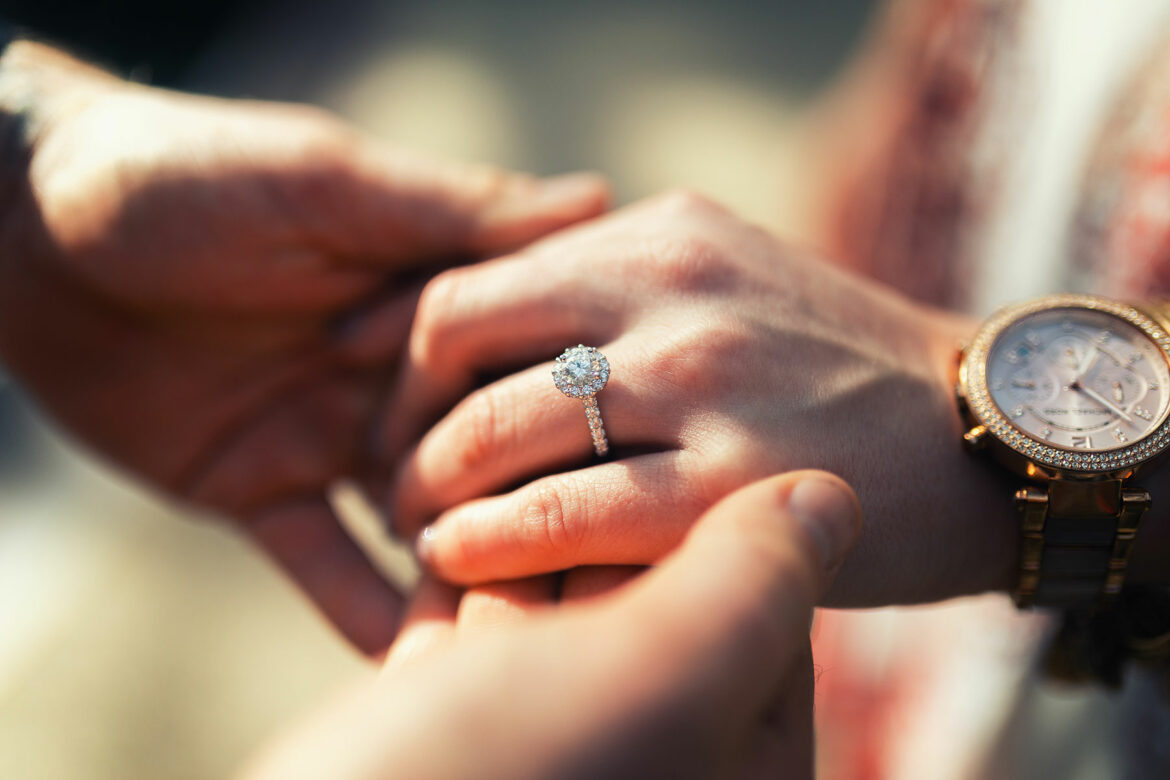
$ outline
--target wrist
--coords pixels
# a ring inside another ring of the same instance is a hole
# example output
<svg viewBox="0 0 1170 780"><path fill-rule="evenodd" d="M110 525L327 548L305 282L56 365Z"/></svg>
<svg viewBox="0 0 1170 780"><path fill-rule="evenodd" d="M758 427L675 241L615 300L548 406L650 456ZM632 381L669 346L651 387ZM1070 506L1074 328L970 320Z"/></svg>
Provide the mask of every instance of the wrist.
<svg viewBox="0 0 1170 780"><path fill-rule="evenodd" d="M964 426L955 398L956 353L960 343L975 333L975 322L906 302L901 308L899 338L885 338L906 381L891 384L891 392L871 395L870 416L898 421L879 436L859 437L859 442L874 442L873 448L861 444L839 472L852 482L861 499L868 529L823 600L825 606L850 607L927 602L991 591L1008 591L1012 584L1017 546L1017 525L1011 502L1018 480L979 458L971 457L960 444Z"/></svg>
<svg viewBox="0 0 1170 780"><path fill-rule="evenodd" d="M947 430L948 462L953 462L958 482L951 503L965 533L959 541L967 548L971 582L967 592L997 591L1008 592L1014 587L1018 557L1018 516L1012 497L1024 483L1023 479L1008 473L984 457L973 456L962 447L962 437L968 427L960 410L957 394L959 352L978 330L979 320L969 316L939 311L935 313L936 326L933 332L933 363L938 369L939 394L945 396L949 423Z"/></svg>

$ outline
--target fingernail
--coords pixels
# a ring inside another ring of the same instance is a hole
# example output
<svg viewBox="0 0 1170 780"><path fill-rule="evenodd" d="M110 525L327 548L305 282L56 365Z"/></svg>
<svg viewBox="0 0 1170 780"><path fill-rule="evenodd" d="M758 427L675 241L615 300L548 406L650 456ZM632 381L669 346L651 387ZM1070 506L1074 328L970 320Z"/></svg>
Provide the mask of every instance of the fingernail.
<svg viewBox="0 0 1170 780"><path fill-rule="evenodd" d="M425 565L429 565L432 561L434 544L436 533L433 525L424 528L415 543L415 553L418 560Z"/></svg>
<svg viewBox="0 0 1170 780"><path fill-rule="evenodd" d="M816 476L803 479L790 492L788 498L788 509L807 530L819 550L824 568L831 569L840 563L853 545L860 530L858 507L851 493L838 482Z"/></svg>

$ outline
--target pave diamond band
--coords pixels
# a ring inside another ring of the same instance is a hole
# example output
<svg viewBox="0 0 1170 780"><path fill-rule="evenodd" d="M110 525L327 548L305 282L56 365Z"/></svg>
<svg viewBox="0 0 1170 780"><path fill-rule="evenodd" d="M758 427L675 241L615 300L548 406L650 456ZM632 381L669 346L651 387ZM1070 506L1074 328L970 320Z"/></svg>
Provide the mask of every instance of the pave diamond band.
<svg viewBox="0 0 1170 780"><path fill-rule="evenodd" d="M554 384L565 396L582 400L596 455L601 456L607 455L609 447L596 396L605 386L608 381L610 369L607 359L595 348L579 345L569 348L556 358L552 372Z"/></svg>
<svg viewBox="0 0 1170 780"><path fill-rule="evenodd" d="M609 448L604 426L602 422L599 408L595 395L583 399L583 403L592 438L594 448L597 455L603 456L607 454Z"/></svg>

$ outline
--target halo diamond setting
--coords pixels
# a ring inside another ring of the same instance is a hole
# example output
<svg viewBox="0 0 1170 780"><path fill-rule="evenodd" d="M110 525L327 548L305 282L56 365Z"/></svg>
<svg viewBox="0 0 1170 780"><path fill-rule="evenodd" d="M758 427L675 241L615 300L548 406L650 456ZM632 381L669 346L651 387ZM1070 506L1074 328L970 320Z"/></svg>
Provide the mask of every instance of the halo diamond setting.
<svg viewBox="0 0 1170 780"><path fill-rule="evenodd" d="M610 370L608 360L595 348L579 345L567 349L556 359L553 371L553 380L558 389L567 396L581 398L594 395L604 388L608 381Z"/></svg>
<svg viewBox="0 0 1170 780"><path fill-rule="evenodd" d="M606 386L610 375L610 366L604 355L595 348L579 345L566 350L556 358L552 373L554 384L566 396L580 399L584 406L596 454L602 457L608 453L608 443L595 395Z"/></svg>

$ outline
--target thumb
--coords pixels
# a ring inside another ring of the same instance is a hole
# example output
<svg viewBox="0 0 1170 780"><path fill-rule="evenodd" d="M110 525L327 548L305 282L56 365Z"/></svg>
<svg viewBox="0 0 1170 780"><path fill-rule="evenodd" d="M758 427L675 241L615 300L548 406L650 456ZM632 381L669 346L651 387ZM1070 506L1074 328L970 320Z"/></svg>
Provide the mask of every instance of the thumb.
<svg viewBox="0 0 1170 780"><path fill-rule="evenodd" d="M768 707L802 648L807 647L811 609L826 588L833 574L860 534L861 514L855 494L843 480L823 472L805 471L777 476L749 485L721 501L700 519L680 549L633 587L623 605L628 635L647 645L639 649L668 666L664 673L686 678L703 709L718 713L757 713Z"/></svg>
<svg viewBox="0 0 1170 780"><path fill-rule="evenodd" d="M374 258L381 262L412 262L433 257L463 254L475 256L493 255L516 249L562 227L599 215L607 206L609 195L605 180L597 174L580 173L544 179L483 165L455 162L373 143L360 144L349 161L345 185L337 192L342 201L333 211L338 229L330 232L339 252L350 256Z"/></svg>

